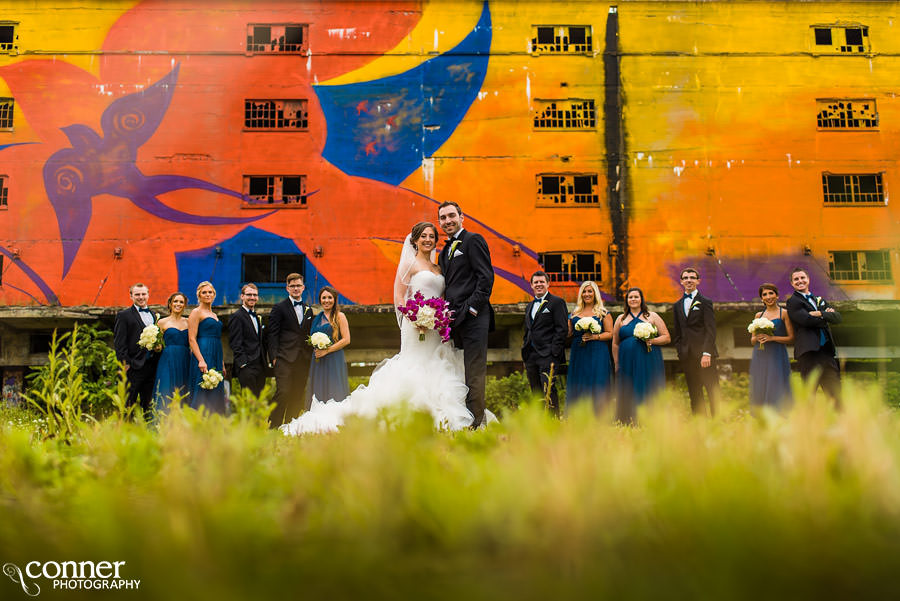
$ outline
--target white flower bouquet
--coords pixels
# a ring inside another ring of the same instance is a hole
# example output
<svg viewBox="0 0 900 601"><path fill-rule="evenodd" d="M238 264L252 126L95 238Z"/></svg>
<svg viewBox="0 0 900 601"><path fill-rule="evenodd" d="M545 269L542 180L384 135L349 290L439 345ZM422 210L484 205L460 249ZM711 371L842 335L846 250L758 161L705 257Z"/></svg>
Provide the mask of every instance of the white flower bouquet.
<svg viewBox="0 0 900 601"><path fill-rule="evenodd" d="M200 387L207 390L214 390L224 379L222 373L214 369L210 369L202 375Z"/></svg>
<svg viewBox="0 0 900 601"><path fill-rule="evenodd" d="M659 335L657 327L647 322L642 321L635 326L634 331L634 337L644 341L647 347L647 352L651 352L651 346L649 340L658 336Z"/></svg>
<svg viewBox="0 0 900 601"><path fill-rule="evenodd" d="M143 348L149 351L161 351L164 345L163 331L156 325L149 325L144 328L141 333L139 338L138 345Z"/></svg>
<svg viewBox="0 0 900 601"><path fill-rule="evenodd" d="M308 342L314 349L324 350L333 344L333 343L329 336L323 332L315 332L308 338ZM316 361L319 361L316 356Z"/></svg>
<svg viewBox="0 0 900 601"><path fill-rule="evenodd" d="M770 320L763 317L752 319L752 322L748 325L747 330L752 335L764 334L771 335L774 333L775 324ZM764 343L760 342L760 350L764 349Z"/></svg>
<svg viewBox="0 0 900 601"><path fill-rule="evenodd" d="M574 327L575 330L583 333L598 334L602 333L602 325L593 317L581 317L576 323ZM587 343L582 339L580 344L583 346Z"/></svg>

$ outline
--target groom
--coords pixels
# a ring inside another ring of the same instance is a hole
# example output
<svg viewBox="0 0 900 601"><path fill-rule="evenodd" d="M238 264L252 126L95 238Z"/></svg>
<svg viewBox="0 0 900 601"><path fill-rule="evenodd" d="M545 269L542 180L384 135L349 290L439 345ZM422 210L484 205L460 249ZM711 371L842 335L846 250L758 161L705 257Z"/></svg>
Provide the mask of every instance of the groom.
<svg viewBox="0 0 900 601"><path fill-rule="evenodd" d="M156 323L156 317L149 308L149 288L142 283L134 283L128 291L133 304L119 312L116 317L114 329L114 347L117 359L124 364L128 386L127 406L139 405L146 419L151 416L152 400L156 370L159 359L159 353L146 350L138 344L143 328Z"/></svg>
<svg viewBox="0 0 900 601"><path fill-rule="evenodd" d="M444 202L438 207L439 224L448 237L447 241L439 256L439 265L445 278L445 297L454 313L451 331L454 344L464 351L465 378L468 389L466 404L474 417L472 428L477 428L483 421L485 410L485 389L488 333L494 329L494 314L490 299L494 278L489 249L485 240L480 234L469 232L463 229L463 213L456 202Z"/></svg>

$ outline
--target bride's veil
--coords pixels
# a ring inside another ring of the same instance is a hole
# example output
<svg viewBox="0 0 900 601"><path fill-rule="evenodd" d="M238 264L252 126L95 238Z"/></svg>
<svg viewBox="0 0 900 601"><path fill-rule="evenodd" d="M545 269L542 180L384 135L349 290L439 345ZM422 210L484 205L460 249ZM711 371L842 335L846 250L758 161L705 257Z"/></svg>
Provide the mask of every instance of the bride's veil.
<svg viewBox="0 0 900 601"><path fill-rule="evenodd" d="M395 311L399 325L402 321L402 315L399 311L398 307L404 304L409 297L409 285L413 268L415 264L416 250L411 244L411 235L409 233L404 240L395 278L394 287L394 303Z"/></svg>

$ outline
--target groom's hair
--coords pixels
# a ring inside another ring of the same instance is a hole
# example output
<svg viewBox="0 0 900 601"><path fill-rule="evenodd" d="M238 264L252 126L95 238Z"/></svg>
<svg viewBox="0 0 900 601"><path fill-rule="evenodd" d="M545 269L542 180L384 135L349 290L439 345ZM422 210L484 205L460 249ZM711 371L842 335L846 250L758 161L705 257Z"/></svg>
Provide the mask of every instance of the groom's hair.
<svg viewBox="0 0 900 601"><path fill-rule="evenodd" d="M439 205L438 211L448 206L452 206L456 208L459 215L462 216L463 212L460 207L459 204L453 201L445 201Z"/></svg>
<svg viewBox="0 0 900 601"><path fill-rule="evenodd" d="M534 272L531 276L529 282L533 282L534 278L537 277L541 277L545 279L548 283L550 278L546 272L542 270L539 270Z"/></svg>
<svg viewBox="0 0 900 601"><path fill-rule="evenodd" d="M286 276L286 284L288 284L292 281L296 280L300 280L302 284L303 282L304 284L304 279L302 275L298 273L291 273Z"/></svg>
<svg viewBox="0 0 900 601"><path fill-rule="evenodd" d="M794 268L793 269L790 274L791 279L795 273L801 272L805 274L809 277L809 273L808 272L805 268L799 266Z"/></svg>
<svg viewBox="0 0 900 601"><path fill-rule="evenodd" d="M129 287L129 294L131 294L135 288L136 288L140 287L149 289L145 284L138 282L139 283L135 283Z"/></svg>

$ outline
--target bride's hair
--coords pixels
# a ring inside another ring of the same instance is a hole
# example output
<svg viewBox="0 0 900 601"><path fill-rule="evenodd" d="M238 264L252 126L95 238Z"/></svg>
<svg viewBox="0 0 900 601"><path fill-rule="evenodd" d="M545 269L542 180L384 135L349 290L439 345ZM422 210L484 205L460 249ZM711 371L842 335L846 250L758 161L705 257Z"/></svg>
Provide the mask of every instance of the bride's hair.
<svg viewBox="0 0 900 601"><path fill-rule="evenodd" d="M438 235L438 231L436 227L433 223L425 221L418 223L412 227L410 234L410 243L416 250L417 248L416 242L425 230L429 228L432 228L435 234L436 239Z"/></svg>
<svg viewBox="0 0 900 601"><path fill-rule="evenodd" d="M340 329L337 317L340 312L340 307L338 298L338 293L335 288L326 285L322 287L318 294L318 301L321 306L321 299L323 291L331 294L334 300L334 304L332 309L331 318L328 320L332 327L332 334L333 342L337 342L340 338Z"/></svg>

